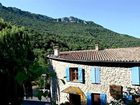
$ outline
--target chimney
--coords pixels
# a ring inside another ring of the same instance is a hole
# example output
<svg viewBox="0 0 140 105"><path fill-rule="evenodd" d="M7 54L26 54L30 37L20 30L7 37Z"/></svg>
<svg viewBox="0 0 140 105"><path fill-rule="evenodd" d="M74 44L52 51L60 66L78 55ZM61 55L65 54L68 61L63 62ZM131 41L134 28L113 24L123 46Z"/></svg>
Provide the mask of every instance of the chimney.
<svg viewBox="0 0 140 105"><path fill-rule="evenodd" d="M98 51L99 49L99 48L98 44L95 44L95 50Z"/></svg>
<svg viewBox="0 0 140 105"><path fill-rule="evenodd" d="M59 47L58 46L54 46L53 50L54 48L54 56L57 56L55 57L59 56Z"/></svg>

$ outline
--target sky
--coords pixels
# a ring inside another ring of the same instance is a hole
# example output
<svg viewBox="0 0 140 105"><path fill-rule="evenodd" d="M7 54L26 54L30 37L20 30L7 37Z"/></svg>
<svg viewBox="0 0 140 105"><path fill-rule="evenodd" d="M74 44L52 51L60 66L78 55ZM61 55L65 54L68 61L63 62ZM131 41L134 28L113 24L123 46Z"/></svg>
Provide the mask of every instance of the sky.
<svg viewBox="0 0 140 105"><path fill-rule="evenodd" d="M5 6L8 7L15 7L25 11L28 11L34 13L45 15L53 18L57 18L73 16L87 21L92 21L104 27L116 32L123 34L127 34L135 37L140 38L140 0L0 0L0 3Z"/></svg>

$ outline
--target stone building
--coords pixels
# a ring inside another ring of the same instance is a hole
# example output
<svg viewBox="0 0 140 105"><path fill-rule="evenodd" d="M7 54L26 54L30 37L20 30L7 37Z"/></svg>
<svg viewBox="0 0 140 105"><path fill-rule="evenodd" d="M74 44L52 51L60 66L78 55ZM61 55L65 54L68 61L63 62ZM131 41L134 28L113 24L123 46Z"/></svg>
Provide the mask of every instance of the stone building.
<svg viewBox="0 0 140 105"><path fill-rule="evenodd" d="M140 81L140 47L123 48L109 49L99 50L97 46L94 50L89 50L73 51L59 52L58 48L54 48L54 54L47 55L50 62L50 69L55 71L57 75L57 79L52 79L51 85L52 99L56 101L59 104L63 103L68 102L72 103L72 105L106 105L106 103L110 103L113 100L118 98L124 94L124 93L128 92L127 96L128 100L132 100L132 96L130 93L130 88L133 88L134 90L139 89ZM65 82L65 85L61 80L62 78Z"/></svg>

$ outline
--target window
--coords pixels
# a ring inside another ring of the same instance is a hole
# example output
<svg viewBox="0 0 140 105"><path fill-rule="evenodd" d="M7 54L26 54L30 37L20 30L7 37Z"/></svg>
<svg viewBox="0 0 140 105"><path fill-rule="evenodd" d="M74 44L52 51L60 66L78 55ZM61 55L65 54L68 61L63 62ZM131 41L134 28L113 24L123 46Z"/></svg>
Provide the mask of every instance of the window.
<svg viewBox="0 0 140 105"><path fill-rule="evenodd" d="M92 83L94 83L99 84L100 82L100 68L98 67L91 67L91 79Z"/></svg>
<svg viewBox="0 0 140 105"><path fill-rule="evenodd" d="M101 94L103 93L99 94L101 93L87 93L87 105L106 105L107 103L107 99L106 94Z"/></svg>
<svg viewBox="0 0 140 105"><path fill-rule="evenodd" d="M131 80L133 85L140 85L140 67L132 67L131 70Z"/></svg>
<svg viewBox="0 0 140 105"><path fill-rule="evenodd" d="M79 82L83 82L83 69L80 67L67 67L66 70L66 81Z"/></svg>
<svg viewBox="0 0 140 105"><path fill-rule="evenodd" d="M110 85L110 90L109 88L110 92L110 95L115 99L120 99L121 98L123 93L122 93L123 91L123 87L118 85Z"/></svg>
<svg viewBox="0 0 140 105"><path fill-rule="evenodd" d="M78 68L70 68L70 81L78 81Z"/></svg>

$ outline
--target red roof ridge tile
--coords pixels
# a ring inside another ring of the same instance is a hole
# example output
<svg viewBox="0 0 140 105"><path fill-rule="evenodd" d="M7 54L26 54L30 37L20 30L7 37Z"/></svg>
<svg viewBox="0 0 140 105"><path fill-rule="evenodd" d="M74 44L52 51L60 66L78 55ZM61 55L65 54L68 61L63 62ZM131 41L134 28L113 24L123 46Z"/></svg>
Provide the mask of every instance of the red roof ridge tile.
<svg viewBox="0 0 140 105"><path fill-rule="evenodd" d="M120 48L115 48L103 49L106 50L119 50L132 49L138 49L136 48L140 49L140 45L139 47L132 47Z"/></svg>
<svg viewBox="0 0 140 105"><path fill-rule="evenodd" d="M131 49L129 50L134 49L140 49L140 47L129 47L125 48L112 48L99 50L92 49L88 50L81 50L67 51L63 51L59 53L63 54L67 53L80 52L87 52L91 51L98 52L112 50L127 50Z"/></svg>
<svg viewBox="0 0 140 105"><path fill-rule="evenodd" d="M94 49L90 49L92 50L80 50L70 51L66 51L60 52L61 54L66 53L78 52L82 52L93 51L97 51ZM100 50L99 49L99 51L100 51Z"/></svg>

